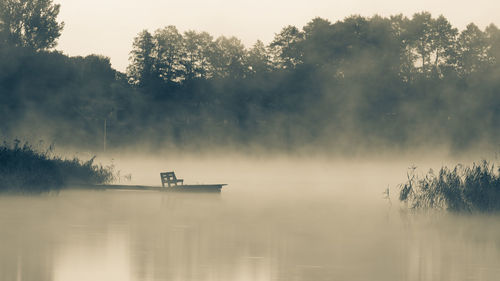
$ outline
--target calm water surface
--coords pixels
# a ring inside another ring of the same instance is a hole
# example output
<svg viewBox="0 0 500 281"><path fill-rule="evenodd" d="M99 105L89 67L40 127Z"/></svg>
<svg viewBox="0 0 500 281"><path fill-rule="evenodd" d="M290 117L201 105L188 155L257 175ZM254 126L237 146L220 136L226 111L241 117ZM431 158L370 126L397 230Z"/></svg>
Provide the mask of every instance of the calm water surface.
<svg viewBox="0 0 500 281"><path fill-rule="evenodd" d="M230 184L221 194L183 194L158 192L69 190L45 196L0 196L0 280L110 281L145 280L284 280L385 280L500 280L500 216L457 216L442 214L415 215L402 212L393 187L404 178L405 166L371 163L355 165L261 163L244 164L240 162L221 166L207 166L203 164L181 165L178 173L210 182L226 182ZM394 194L390 201L383 198L383 192L389 186ZM159 177L150 169L139 176L145 178Z"/></svg>

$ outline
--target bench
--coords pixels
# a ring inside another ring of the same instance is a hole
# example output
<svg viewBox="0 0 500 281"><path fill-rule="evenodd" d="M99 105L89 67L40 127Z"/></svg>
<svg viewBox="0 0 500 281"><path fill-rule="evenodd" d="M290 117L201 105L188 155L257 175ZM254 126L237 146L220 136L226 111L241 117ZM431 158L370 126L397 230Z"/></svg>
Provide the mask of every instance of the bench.
<svg viewBox="0 0 500 281"><path fill-rule="evenodd" d="M179 182L182 186L184 180L182 179L177 179L175 173L173 172L163 172L165 173L160 173L162 185L164 188L166 183L168 186L169 187L173 186L177 186Z"/></svg>

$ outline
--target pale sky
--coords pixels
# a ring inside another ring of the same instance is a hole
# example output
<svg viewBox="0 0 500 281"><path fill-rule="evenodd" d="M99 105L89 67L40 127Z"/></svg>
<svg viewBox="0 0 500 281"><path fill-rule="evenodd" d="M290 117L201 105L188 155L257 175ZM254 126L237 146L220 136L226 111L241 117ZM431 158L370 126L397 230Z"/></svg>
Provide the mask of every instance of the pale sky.
<svg viewBox="0 0 500 281"><path fill-rule="evenodd" d="M402 13L407 16L419 11L429 11L435 16L442 14L456 27L463 29L468 23L473 22L483 28L491 22L500 27L500 0L476 0L472 1L454 0L372 0L329 1L321 0L256 0L250 1L234 0L73 0L53 0L61 5L61 11L58 19L65 22L65 28L56 49L73 56L80 55L99 54L110 57L113 67L121 71L125 71L134 36L143 29L153 30L169 25L175 25L182 32L191 29L208 32L215 37L220 35L235 36L241 39L249 47L259 38L267 44L281 28L290 24L301 28L313 18L318 16L334 22L353 14L359 14L363 16L371 16L375 14L386 16Z"/></svg>

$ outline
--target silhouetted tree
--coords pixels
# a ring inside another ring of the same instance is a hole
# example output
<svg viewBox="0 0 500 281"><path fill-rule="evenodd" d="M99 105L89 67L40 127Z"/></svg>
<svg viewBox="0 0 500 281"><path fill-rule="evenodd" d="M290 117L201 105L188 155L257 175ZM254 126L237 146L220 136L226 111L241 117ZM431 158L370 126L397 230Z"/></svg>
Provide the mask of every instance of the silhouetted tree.
<svg viewBox="0 0 500 281"><path fill-rule="evenodd" d="M420 73L426 74L430 70L429 66L431 62L431 55L433 48L434 38L434 29L435 25L431 15L429 12L423 12L414 14L408 27L407 31L410 45L414 51L418 55L420 62Z"/></svg>
<svg viewBox="0 0 500 281"><path fill-rule="evenodd" d="M258 40L257 41L249 51L248 51L246 60L249 68L249 73L256 74L264 74L270 71L272 66L271 65L271 58L270 54L268 50L262 41Z"/></svg>
<svg viewBox="0 0 500 281"><path fill-rule="evenodd" d="M214 77L221 78L231 77L232 78L239 78L244 77L246 73L245 58L246 53L245 48L241 41L235 37L227 38L221 35L213 44L213 48L209 60L214 72Z"/></svg>
<svg viewBox="0 0 500 281"><path fill-rule="evenodd" d="M489 55L490 58L494 60L494 63L500 63L500 30L496 25L492 24L490 24L485 30L486 35L489 47L490 47L488 51Z"/></svg>
<svg viewBox="0 0 500 281"><path fill-rule="evenodd" d="M486 35L489 47L488 54L488 55L493 61L493 63L500 63L500 30L496 25L492 24L490 24L485 30Z"/></svg>
<svg viewBox="0 0 500 281"><path fill-rule="evenodd" d="M334 29L329 21L321 18L316 18L303 27L303 31L304 40L297 44L303 54L303 58L301 60L308 64L318 66L331 63L336 58L336 54L334 33Z"/></svg>
<svg viewBox="0 0 500 281"><path fill-rule="evenodd" d="M177 83L184 79L184 68L182 64L182 60L184 56L183 42L183 38L175 26L168 26L164 28L156 30L154 37L154 41L155 45L154 54L157 70L164 81Z"/></svg>
<svg viewBox="0 0 500 281"><path fill-rule="evenodd" d="M200 33L191 30L185 32L183 37L184 49L184 56L182 61L185 71L185 79L189 81L195 78L207 78L212 77L213 71L209 61L209 57L213 51L213 37L205 31Z"/></svg>
<svg viewBox="0 0 500 281"><path fill-rule="evenodd" d="M449 22L444 16L440 15L437 19L433 21L432 36L432 54L434 62L433 63L433 70L441 74L443 68L449 69L453 62L453 58L456 54L456 42L458 33L457 29L452 27L452 26Z"/></svg>
<svg viewBox="0 0 500 281"><path fill-rule="evenodd" d="M150 86L157 81L160 75L155 55L155 46L153 36L147 30L143 30L134 39L132 52L131 50L129 60L131 63L127 69L127 73L130 80L131 84L143 87L146 86Z"/></svg>
<svg viewBox="0 0 500 281"><path fill-rule="evenodd" d="M273 60L276 65L280 68L287 69L293 69L294 67L302 62L302 52L300 44L304 38L304 34L297 28L293 26L287 26L282 29L280 33L276 34L273 40L270 44L270 46L273 51L274 55Z"/></svg>
<svg viewBox="0 0 500 281"><path fill-rule="evenodd" d="M0 33L3 33L3 38L11 45L29 48L36 51L48 49L55 47L58 39L65 24L57 22L57 18L60 8L60 4L53 4L52 0L0 0Z"/></svg>
<svg viewBox="0 0 500 281"><path fill-rule="evenodd" d="M460 74L466 76L483 68L489 61L487 39L485 33L480 30L475 24L472 23L467 25L466 29L461 32L458 38L457 57L458 62L457 65Z"/></svg>
<svg viewBox="0 0 500 281"><path fill-rule="evenodd" d="M414 63L417 58L417 56L413 50L412 43L412 38L408 32L409 26L411 23L409 19L401 14L393 16L390 17L391 29L391 34L398 40L399 46L399 59L400 63L399 70L399 75L403 81L408 82L412 81L415 75L416 70L415 67L415 63Z"/></svg>

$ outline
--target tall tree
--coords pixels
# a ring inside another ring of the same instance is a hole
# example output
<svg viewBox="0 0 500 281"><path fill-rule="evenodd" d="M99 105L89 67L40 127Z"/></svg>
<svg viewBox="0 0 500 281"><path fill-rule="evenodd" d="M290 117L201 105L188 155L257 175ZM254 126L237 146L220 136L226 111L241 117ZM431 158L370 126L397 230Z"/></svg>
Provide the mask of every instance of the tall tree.
<svg viewBox="0 0 500 281"><path fill-rule="evenodd" d="M304 40L304 35L297 27L293 26L287 26L282 29L280 33L276 34L273 40L270 44L270 46L273 51L274 55L273 62L279 67L285 69L292 69L298 64L302 63L303 58L303 53L300 47L300 43Z"/></svg>
<svg viewBox="0 0 500 281"><path fill-rule="evenodd" d="M399 57L400 63L399 70L399 74L403 81L409 82L415 75L415 68L414 63L417 57L413 50L412 43L412 39L409 34L408 29L410 24L410 20L406 17L401 14L398 15L392 16L391 15L390 20L392 29L392 33L394 37L398 40L399 44Z"/></svg>
<svg viewBox="0 0 500 281"><path fill-rule="evenodd" d="M428 73L429 67L431 60L431 54L433 46L434 28L434 23L431 14L428 12L423 12L414 14L407 28L408 36L411 43L410 43L414 50L417 54L420 60L421 65L420 68L421 73Z"/></svg>
<svg viewBox="0 0 500 281"><path fill-rule="evenodd" d="M329 63L334 55L334 51L332 39L333 39L333 29L330 22L327 20L317 17L303 27L304 35L304 39L302 42L300 47L303 51L303 62L317 66L322 64Z"/></svg>
<svg viewBox="0 0 500 281"><path fill-rule="evenodd" d="M185 69L185 80L191 80L195 78L206 78L212 76L212 70L209 59L212 48L213 37L206 32L198 32L192 30L184 32L184 56L182 63Z"/></svg>
<svg viewBox="0 0 500 281"><path fill-rule="evenodd" d="M487 41L486 34L478 28L475 24L471 23L472 24L467 25L466 29L461 32L458 41L458 57L458 69L461 74L465 76L478 71L483 67L489 62Z"/></svg>
<svg viewBox="0 0 500 281"><path fill-rule="evenodd" d="M271 69L271 58L267 48L261 40L257 40L253 47L248 51L246 61L249 67L249 72L253 74L263 74L269 72Z"/></svg>
<svg viewBox="0 0 500 281"><path fill-rule="evenodd" d="M180 82L183 78L183 67L181 63L183 56L183 38L175 26L168 26L164 28L156 30L154 37L155 47L154 54L160 76L165 82Z"/></svg>
<svg viewBox="0 0 500 281"><path fill-rule="evenodd" d="M0 0L0 31L9 44L30 48L36 51L48 49L55 47L58 39L64 26L63 22L60 23L56 21L60 10L60 4L53 4L52 0Z"/></svg>
<svg viewBox="0 0 500 281"><path fill-rule="evenodd" d="M127 69L127 74L131 83L135 85L143 87L152 85L157 80L159 75L155 57L155 46L153 37L149 31L143 30L134 38L133 47L129 58L130 64Z"/></svg>
<svg viewBox="0 0 500 281"><path fill-rule="evenodd" d="M452 59L455 54L456 46L456 41L458 33L457 29L452 27L450 23L444 16L440 15L437 19L433 21L432 36L432 41L433 63L433 71L441 72L443 67L449 67L452 63Z"/></svg>
<svg viewBox="0 0 500 281"><path fill-rule="evenodd" d="M427 12L413 14L411 21L407 22L404 34L410 48L410 52L414 53L418 59L416 62L419 66L418 71L426 75L434 73L441 77L443 68L450 69L454 61L456 46L456 39L458 34L458 30L452 26L446 18L441 15L436 19L432 18L431 14Z"/></svg>
<svg viewBox="0 0 500 281"><path fill-rule="evenodd" d="M490 24L486 29L485 31L489 47L488 54L493 63L500 67L500 30L496 25L492 24Z"/></svg>
<svg viewBox="0 0 500 281"><path fill-rule="evenodd" d="M221 78L229 77L236 78L240 78L245 76L246 72L245 61L244 61L246 53L245 47L240 40L235 37L228 38L223 36L218 37L213 45L212 54L210 58L211 65L214 69L214 76Z"/></svg>

